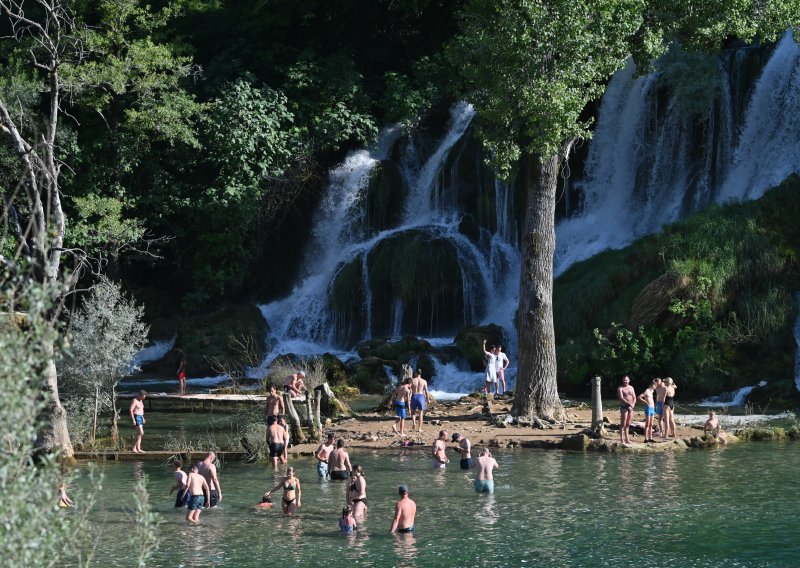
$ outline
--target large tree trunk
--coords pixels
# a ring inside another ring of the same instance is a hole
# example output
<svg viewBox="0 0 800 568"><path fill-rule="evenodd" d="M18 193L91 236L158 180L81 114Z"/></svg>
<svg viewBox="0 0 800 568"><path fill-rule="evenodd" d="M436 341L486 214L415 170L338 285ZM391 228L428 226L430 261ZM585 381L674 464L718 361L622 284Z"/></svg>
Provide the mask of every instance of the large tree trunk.
<svg viewBox="0 0 800 568"><path fill-rule="evenodd" d="M71 462L74 458L74 452L67 426L66 413L60 402L56 368L54 360L54 346L52 340L46 340L47 342L44 346L45 350L48 355L45 371L44 389L47 402L43 412L44 416L43 425L39 432L36 443L36 449L40 452L51 453L59 450L63 458Z"/></svg>
<svg viewBox="0 0 800 568"><path fill-rule="evenodd" d="M512 414L517 416L538 417L550 420L563 420L565 415L557 390L557 373L552 301L553 281L553 259L555 248L555 210L557 179L561 166L575 140L569 140L563 144L558 154L545 159L531 155L525 172L528 200L522 251L522 262L518 319L519 341L518 372Z"/></svg>

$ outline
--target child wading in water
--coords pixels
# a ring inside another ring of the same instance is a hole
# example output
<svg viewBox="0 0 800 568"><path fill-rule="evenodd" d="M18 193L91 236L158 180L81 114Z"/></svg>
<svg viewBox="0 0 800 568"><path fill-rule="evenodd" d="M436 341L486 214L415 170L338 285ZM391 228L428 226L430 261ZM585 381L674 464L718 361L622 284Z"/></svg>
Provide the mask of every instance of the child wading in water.
<svg viewBox="0 0 800 568"><path fill-rule="evenodd" d="M349 506L345 506L342 511L342 515L339 522L340 531L345 534L353 534L353 533L357 526L354 518L352 515L352 508Z"/></svg>

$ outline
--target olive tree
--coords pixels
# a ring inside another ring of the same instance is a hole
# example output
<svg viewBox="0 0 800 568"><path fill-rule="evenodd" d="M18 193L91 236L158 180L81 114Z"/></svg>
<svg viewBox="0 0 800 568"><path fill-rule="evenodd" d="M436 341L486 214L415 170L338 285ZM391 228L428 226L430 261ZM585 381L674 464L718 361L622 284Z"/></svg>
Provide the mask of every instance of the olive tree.
<svg viewBox="0 0 800 568"><path fill-rule="evenodd" d="M517 165L527 191L527 206L522 244L522 261L518 317L519 353L517 386L512 413L559 420L564 414L557 392L555 343L552 302L557 177L576 140L590 137L590 121L583 116L588 103L601 97L609 78L633 53L645 66L677 39L688 49L717 50L730 36L745 40L774 38L798 19L798 0L581 0L470 0L462 11L460 31L447 48L448 59L460 75L459 91L477 108L477 131L497 172L506 178Z"/></svg>
<svg viewBox="0 0 800 568"><path fill-rule="evenodd" d="M120 379L131 371L134 357L147 341L148 327L142 322L143 308L123 294L120 285L105 278L101 279L71 318L71 350L62 361L62 374L75 393L93 399L93 413L92 444L96 437L98 412L107 409L111 411L111 437L116 445L119 441L119 411L117 407L117 387Z"/></svg>

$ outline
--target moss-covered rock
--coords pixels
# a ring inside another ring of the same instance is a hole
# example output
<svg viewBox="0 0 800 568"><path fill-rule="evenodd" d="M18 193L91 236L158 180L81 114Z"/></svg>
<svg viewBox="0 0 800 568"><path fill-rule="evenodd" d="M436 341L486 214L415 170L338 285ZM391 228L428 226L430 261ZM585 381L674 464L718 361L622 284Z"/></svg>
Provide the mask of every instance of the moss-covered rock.
<svg viewBox="0 0 800 568"><path fill-rule="evenodd" d="M261 346L267 329L264 318L254 303L223 305L212 311L182 317L173 323L177 336L176 345L182 347L187 356L187 375L192 376L209 376L216 372L210 362L216 360L226 360L241 366L249 365L253 362L244 359L239 348L234 343L234 339L251 338L255 347ZM143 371L163 376L171 376L174 372L176 354L170 351L162 360L148 364ZM256 359L261 359L262 353L253 353ZM163 323L159 328L166 330L167 326Z"/></svg>
<svg viewBox="0 0 800 568"><path fill-rule="evenodd" d="M333 320L335 342L340 345L351 345L363 337L366 318L366 292L364 288L363 267L363 257L358 257L353 260L340 266L334 276L329 291L328 299Z"/></svg>
<svg viewBox="0 0 800 568"><path fill-rule="evenodd" d="M464 324L464 297L461 270L455 245L448 239L436 237L425 231L409 230L386 239L373 248L368 257L369 280L372 292L372 331L374 335L392 335L399 309L401 313L401 332L416 335L445 335L453 332Z"/></svg>
<svg viewBox="0 0 800 568"><path fill-rule="evenodd" d="M377 232L397 226L403 215L403 206L408 190L404 183L399 166L393 161L383 160L373 168L367 188L366 201L366 225Z"/></svg>
<svg viewBox="0 0 800 568"><path fill-rule="evenodd" d="M374 357L368 357L359 361L349 365L350 374L353 382L362 392L369 394L383 394L391 381L385 370L387 363L385 360ZM398 372L394 368L393 372Z"/></svg>
<svg viewBox="0 0 800 568"><path fill-rule="evenodd" d="M480 371L484 369L484 360L483 341L486 340L488 345L502 344L504 340L503 328L494 324L490 324L485 326L477 326L465 328L459 331L455 339L455 342L459 352L467 361L472 371Z"/></svg>
<svg viewBox="0 0 800 568"><path fill-rule="evenodd" d="M747 397L747 402L759 408L768 408L772 410L794 409L800 406L800 392L798 392L794 379L783 379L785 380L767 381L767 385L752 390Z"/></svg>

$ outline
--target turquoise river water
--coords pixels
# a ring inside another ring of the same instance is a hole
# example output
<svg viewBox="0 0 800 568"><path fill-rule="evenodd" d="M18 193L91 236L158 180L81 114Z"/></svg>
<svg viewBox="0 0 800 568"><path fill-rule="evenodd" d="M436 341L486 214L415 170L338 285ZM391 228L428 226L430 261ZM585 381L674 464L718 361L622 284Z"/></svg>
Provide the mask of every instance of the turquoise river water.
<svg viewBox="0 0 800 568"><path fill-rule="evenodd" d="M136 476L147 473L152 507L161 514L160 543L147 566L432 566L580 566L639 567L800 566L800 520L796 512L800 496L800 443L744 443L719 450L640 455L607 455L528 450L495 452L501 468L496 475L496 492L492 497L472 492L471 475L459 470L456 454L446 470L432 470L427 450L402 450L352 454L353 463L362 463L367 477L369 509L364 523L351 538L339 534L337 522L344 498L344 483L318 480L312 458L292 460L303 487L303 507L295 518L285 518L279 510L255 511L252 506L277 479L271 465L222 464L220 475L224 498L218 508L202 512L200 526L187 526L167 492L172 484L172 468L153 462L109 463L99 468L104 476L93 512L95 558L104 566L132 566L132 490ZM416 535L393 535L388 532L399 483L407 483L418 506ZM72 485L77 494L88 488L89 478L85 474Z"/></svg>

